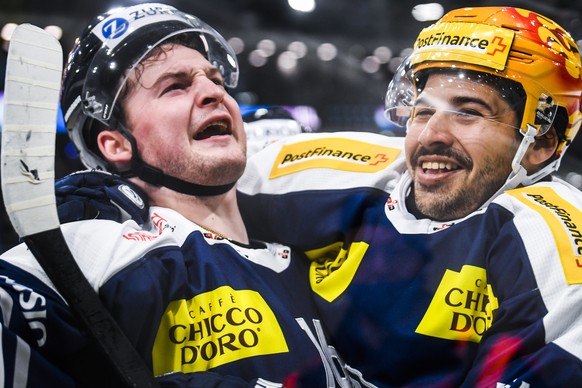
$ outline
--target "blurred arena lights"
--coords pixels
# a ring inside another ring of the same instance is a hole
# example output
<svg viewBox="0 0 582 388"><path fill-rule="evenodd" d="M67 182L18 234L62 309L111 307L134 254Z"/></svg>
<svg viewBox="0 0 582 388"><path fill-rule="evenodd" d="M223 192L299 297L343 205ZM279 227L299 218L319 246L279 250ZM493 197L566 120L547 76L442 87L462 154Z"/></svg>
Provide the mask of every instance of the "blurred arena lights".
<svg viewBox="0 0 582 388"><path fill-rule="evenodd" d="M338 51L335 45L331 43L322 43L317 49L317 55L321 61L330 61L334 59L337 55Z"/></svg>
<svg viewBox="0 0 582 388"><path fill-rule="evenodd" d="M273 55L277 48L276 42L271 39L263 39L258 42L256 47L259 50L263 53L265 57L269 57Z"/></svg>
<svg viewBox="0 0 582 388"><path fill-rule="evenodd" d="M255 49L249 53L248 58L249 64L254 67L260 67L264 66L267 62L268 58L263 51L259 49Z"/></svg>
<svg viewBox="0 0 582 388"><path fill-rule="evenodd" d="M5 41L10 41L12 35L18 24L14 23L6 23L2 28L0 32L0 37ZM54 25L50 25L43 28L58 40L62 38L63 34L63 30L61 27Z"/></svg>
<svg viewBox="0 0 582 388"><path fill-rule="evenodd" d="M368 56L362 61L361 66L363 71L367 73L376 73L380 68L381 63L380 62L377 57L373 56Z"/></svg>
<svg viewBox="0 0 582 388"><path fill-rule="evenodd" d="M431 21L440 19L444 14L444 7L439 3L427 3L423 4L419 4L413 7L411 12L415 20L423 22L427 21Z"/></svg>
<svg viewBox="0 0 582 388"><path fill-rule="evenodd" d="M5 41L9 41L15 28L17 27L17 23L8 23L3 26L1 31L0 34L1 38Z"/></svg>
<svg viewBox="0 0 582 388"><path fill-rule="evenodd" d="M59 40L62 38L63 34L63 30L61 27L54 25L48 25L50 26L46 26L44 29L58 40Z"/></svg>
<svg viewBox="0 0 582 388"><path fill-rule="evenodd" d="M378 46L374 51L374 55L378 60L380 63L385 64L392 58L392 50L389 48L385 46Z"/></svg>
<svg viewBox="0 0 582 388"><path fill-rule="evenodd" d="M277 63L277 67L281 73L289 75L295 73L297 68L297 63L298 59L297 55L293 52L289 51L285 51L278 56Z"/></svg>
<svg viewBox="0 0 582 388"><path fill-rule="evenodd" d="M296 11L300 12L309 13L314 11L316 6L315 0L288 0L288 3L291 8Z"/></svg>
<svg viewBox="0 0 582 388"><path fill-rule="evenodd" d="M233 37L228 40L228 42L231 46L237 55L243 52L245 48L245 43L243 39L239 37Z"/></svg>
<svg viewBox="0 0 582 388"><path fill-rule="evenodd" d="M298 58L302 58L306 55L308 50L307 46L304 42L300 41L293 41L287 46L287 50L294 53L297 57Z"/></svg>

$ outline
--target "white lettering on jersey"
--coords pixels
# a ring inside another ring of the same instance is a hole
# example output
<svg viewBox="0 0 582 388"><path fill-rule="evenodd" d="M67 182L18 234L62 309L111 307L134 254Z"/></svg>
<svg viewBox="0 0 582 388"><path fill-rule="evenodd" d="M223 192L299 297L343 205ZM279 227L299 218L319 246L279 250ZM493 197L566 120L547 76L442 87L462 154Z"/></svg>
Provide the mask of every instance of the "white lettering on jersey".
<svg viewBox="0 0 582 388"><path fill-rule="evenodd" d="M496 385L496 388L508 388L512 385L501 383L498 382ZM521 388L529 388L530 386L530 384L524 381L522 381L520 386L518 387Z"/></svg>
<svg viewBox="0 0 582 388"><path fill-rule="evenodd" d="M376 386L364 380L361 372L346 364L341 358L334 347L327 344L324 333L319 320L315 319L312 320L317 336L316 338L307 323L303 318L295 318L299 325L306 333L318 351L321 357L326 372L327 388L336 388L336 381L341 388L356 388L367 387L371 388Z"/></svg>
<svg viewBox="0 0 582 388"><path fill-rule="evenodd" d="M0 281L3 281L19 293L18 301L24 317L27 321L31 331L35 333L38 346L41 347L45 344L47 336L46 328L44 322L46 319L46 300L43 296L5 276L0 276ZM2 292L2 300L6 299L0 306L5 325L9 328L12 311L12 302L5 302L11 299L5 290L0 289Z"/></svg>
<svg viewBox="0 0 582 388"><path fill-rule="evenodd" d="M255 388L283 388L283 384L279 383L276 383L260 378L256 381Z"/></svg>

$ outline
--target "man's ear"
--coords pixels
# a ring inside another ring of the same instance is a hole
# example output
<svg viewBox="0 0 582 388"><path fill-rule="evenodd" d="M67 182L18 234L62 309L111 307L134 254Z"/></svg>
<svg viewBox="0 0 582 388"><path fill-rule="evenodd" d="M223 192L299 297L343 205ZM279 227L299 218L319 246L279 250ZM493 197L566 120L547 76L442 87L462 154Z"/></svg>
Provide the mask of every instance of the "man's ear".
<svg viewBox="0 0 582 388"><path fill-rule="evenodd" d="M102 130L97 137L97 143L101 152L106 159L113 163L125 163L131 161L132 151L131 144L119 131L113 130Z"/></svg>
<svg viewBox="0 0 582 388"><path fill-rule="evenodd" d="M558 145L558 137L554 128L552 128L545 135L538 137L528 150L525 156L527 163L535 170L543 167L546 163L554 154ZM530 169L527 170L531 173Z"/></svg>

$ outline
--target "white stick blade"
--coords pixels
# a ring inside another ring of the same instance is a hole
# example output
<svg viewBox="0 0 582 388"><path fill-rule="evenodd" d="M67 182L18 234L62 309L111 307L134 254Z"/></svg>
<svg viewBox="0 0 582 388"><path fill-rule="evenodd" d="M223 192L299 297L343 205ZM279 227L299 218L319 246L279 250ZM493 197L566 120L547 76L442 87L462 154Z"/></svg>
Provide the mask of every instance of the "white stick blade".
<svg viewBox="0 0 582 388"><path fill-rule="evenodd" d="M10 41L6 71L4 105L4 121L2 131L1 166L2 192L7 213L15 230L21 237L57 228L59 224L56 208L54 188L55 141L58 105L63 59L61 46L55 38L44 30L29 24L23 24L16 28Z"/></svg>

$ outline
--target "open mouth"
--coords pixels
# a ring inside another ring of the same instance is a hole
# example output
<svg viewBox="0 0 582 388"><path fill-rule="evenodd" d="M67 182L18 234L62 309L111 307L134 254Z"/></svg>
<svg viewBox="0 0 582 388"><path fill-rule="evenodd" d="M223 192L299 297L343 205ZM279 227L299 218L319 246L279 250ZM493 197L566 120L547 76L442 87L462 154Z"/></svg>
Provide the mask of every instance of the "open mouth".
<svg viewBox="0 0 582 388"><path fill-rule="evenodd" d="M230 129L226 120L221 120L214 122L210 123L204 128L200 131L194 136L194 140L202 140L207 139L214 136L231 135L232 133Z"/></svg>
<svg viewBox="0 0 582 388"><path fill-rule="evenodd" d="M425 173L439 173L452 171L459 170L460 166L454 163L450 162L440 162L430 161L426 161L421 164L421 167Z"/></svg>

